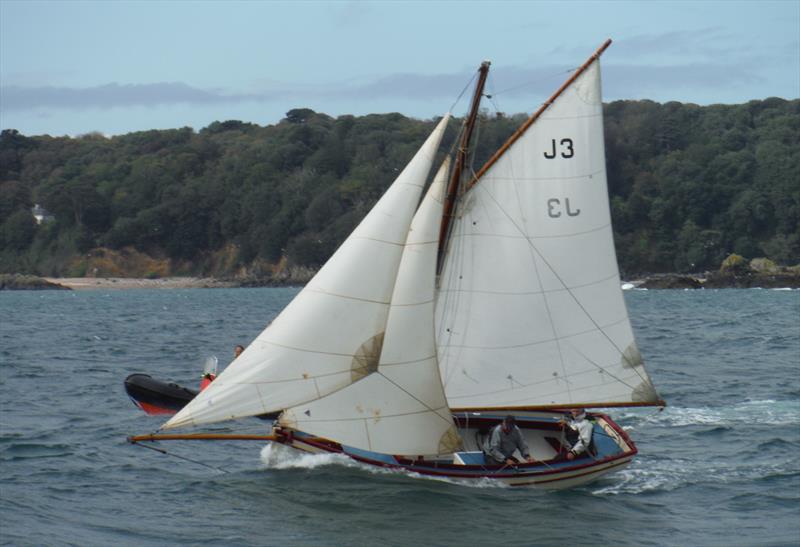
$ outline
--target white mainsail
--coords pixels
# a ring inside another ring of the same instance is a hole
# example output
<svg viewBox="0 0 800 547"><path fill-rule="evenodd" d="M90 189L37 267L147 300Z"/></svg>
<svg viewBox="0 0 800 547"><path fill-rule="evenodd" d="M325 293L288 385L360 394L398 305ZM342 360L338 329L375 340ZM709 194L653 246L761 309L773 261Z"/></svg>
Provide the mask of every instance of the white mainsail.
<svg viewBox="0 0 800 547"><path fill-rule="evenodd" d="M374 207L318 273L283 311L256 339L214 382L164 425L163 429L202 424L278 411L330 394L373 372L378 364L390 301L408 230L449 117L446 115L410 162Z"/></svg>
<svg viewBox="0 0 800 547"><path fill-rule="evenodd" d="M461 443L448 408L438 371L434 333L434 301L438 232L442 211L442 194L450 162L445 162L438 172L411 225L399 269L387 322L383 347L377 371L346 387L319 400L286 410L279 419L280 425L336 441L348 446L380 453L411 455L449 453L458 449Z"/></svg>
<svg viewBox="0 0 800 547"><path fill-rule="evenodd" d="M599 60L594 61L483 175L463 197L456 212L438 293L436 319L440 369L450 408L484 408L654 403L659 399L642 364L621 292L611 225L606 178Z"/></svg>

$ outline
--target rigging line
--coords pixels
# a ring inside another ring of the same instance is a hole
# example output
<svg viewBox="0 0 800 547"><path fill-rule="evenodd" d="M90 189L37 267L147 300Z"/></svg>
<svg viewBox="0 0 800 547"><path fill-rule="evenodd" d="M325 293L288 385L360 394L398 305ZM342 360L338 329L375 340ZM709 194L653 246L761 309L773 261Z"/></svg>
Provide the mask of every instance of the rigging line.
<svg viewBox="0 0 800 547"><path fill-rule="evenodd" d="M383 377L383 378L423 406L424 408L433 413L444 421L452 426L456 426L454 420L447 404L446 394L444 392L443 385L441 390L444 400L444 405L442 408L446 409L450 419L446 419L439 414L436 409L431 408L430 406L402 386L391 379L378 370L376 373ZM417 412L412 413L405 413L401 415L420 414Z"/></svg>
<svg viewBox="0 0 800 547"><path fill-rule="evenodd" d="M130 440L131 444L152 450L168 456L170 456L187 461L191 463L197 464L224 474L230 473L224 469L207 464L203 462L172 453L160 448L140 443L136 441L131 441Z"/></svg>
<svg viewBox="0 0 800 547"><path fill-rule="evenodd" d="M616 344L591 315L558 273L543 255L538 248L511 216L501 205L488 190L484 192L497 206L500 211L507 217L509 221L527 240L532 251L541 259L551 272L558 280L573 300L602 335L630 366L643 382L647 380L642 376L634 365L625 354ZM550 315L549 305L545 298L545 304L548 310L548 315ZM534 258L534 266L537 270L538 277L538 267ZM541 287L541 277L539 277L539 282Z"/></svg>
<svg viewBox="0 0 800 547"><path fill-rule="evenodd" d="M439 290L437 297L442 295L441 286L456 286L460 288L463 284L463 280L457 281L458 267L463 265L463 252L459 252L465 245L466 225L462 222L456 222L451 237L448 241L448 246L445 250L445 258L441 274L447 274L443 284L440 277ZM438 332L443 335L442 328L447 333L448 347L453 334L451 328L447 328L445 321L450 318L452 328L458 315L461 299L457 298L457 293L447 290L445 294L445 299L442 305L442 321ZM440 365L445 362L445 377L443 384L448 384L456 373L455 363L460 362L460 356L464 348L457 348L457 354L449 358L440 359ZM458 214L463 207L463 201L459 199L458 208L454 213ZM462 257L462 264L456 264L453 259L458 256ZM442 337L437 335L437 359L440 346L438 342ZM454 363L452 366L447 366L447 362ZM457 244L456 250L452 247Z"/></svg>
<svg viewBox="0 0 800 547"><path fill-rule="evenodd" d="M532 260L540 290L544 296L544 286L535 255L536 249L531 248L530 256ZM523 223L527 221L522 207L523 202L519 193L519 183L512 182L512 187L517 198L518 212ZM543 299L554 338L558 338L553 318L553 314L547 297L545 296ZM512 218L502 207L487 190L485 193L491 198L517 229L521 232L523 236L527 236L527 230L521 231ZM556 339L556 343L559 350L559 358L562 366L563 378L567 377L566 365L563 354L561 342ZM572 399L570 381L566 381L566 386L568 397ZM512 180L516 180L514 176L514 165L512 161L510 164L512 171Z"/></svg>
<svg viewBox="0 0 800 547"><path fill-rule="evenodd" d="M451 106L449 112L453 111L458 103L460 101L467 89L469 89L472 83L478 76L479 72L475 72L472 77L467 83L462 90L454 102Z"/></svg>
<svg viewBox="0 0 800 547"><path fill-rule="evenodd" d="M501 111L499 105L494 97L497 95L494 84L495 82L494 78L491 73L487 79L487 87L491 87L491 92L483 95L490 101L494 108L497 114L501 114Z"/></svg>
<svg viewBox="0 0 800 547"><path fill-rule="evenodd" d="M532 261L540 291L544 294L544 288L542 279L536 259L538 252L527 237L527 231L523 231L517 224L510 214L501 206L490 192L487 190L482 193L492 200L500 210L508 219L511 223L526 239L529 243L530 253L530 257ZM564 379L568 376L561 342L557 339L558 335L556 331L553 316L548 299L545 297L543 301L551 328L553 338L555 338L558 349L559 359L562 369ZM511 183L517 198L516 202L519 208L520 217L525 221L525 216L521 206L523 202L519 193L519 184ZM570 382L566 381L566 389L570 401L572 398ZM566 284L553 272L562 284L566 289ZM545 262L552 271L552 268ZM513 170L513 161L511 165ZM511 175L513 177L513 171Z"/></svg>
<svg viewBox="0 0 800 547"><path fill-rule="evenodd" d="M601 365L590 358L581 351L576 347L572 345L572 349L580 355L588 362L604 373L609 375L620 383L628 387L633 391L636 387L631 385L625 381L617 377L617 376L610 372ZM643 380L640 375L639 378Z"/></svg>
<svg viewBox="0 0 800 547"><path fill-rule="evenodd" d="M474 135L472 139L473 144L471 153L469 156L469 166L468 164L469 173L474 177L475 173L474 166L479 139L482 126L482 121L479 115L476 119L474 127ZM460 195L463 195L466 191L463 184L459 185L460 191ZM463 174L462 179L463 181Z"/></svg>
<svg viewBox="0 0 800 547"><path fill-rule="evenodd" d="M574 67L554 73L547 76L542 77L535 80L530 80L521 84L504 89L500 91L495 92L494 95L500 95L512 91L526 87L536 83L547 81L556 77L573 72L580 67Z"/></svg>

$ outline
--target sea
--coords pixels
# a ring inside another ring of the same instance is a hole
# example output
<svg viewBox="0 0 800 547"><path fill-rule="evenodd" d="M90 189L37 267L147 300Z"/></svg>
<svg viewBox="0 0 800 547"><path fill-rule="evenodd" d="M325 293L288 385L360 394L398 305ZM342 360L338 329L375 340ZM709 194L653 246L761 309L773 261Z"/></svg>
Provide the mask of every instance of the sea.
<svg viewBox="0 0 800 547"><path fill-rule="evenodd" d="M227 364L235 344L249 344L299 290L295 288L246 288L0 292L0 545L117 545L475 546L479 545L800 546L800 290L633 290L624 292L641 351L666 408L610 409L609 414L628 431L641 452L630 466L588 485L565 491L544 491L485 485L470 485L369 468L335 455L307 455L261 442L161 442L159 452L126 442L127 436L155 431L164 419L143 414L126 396L122 380L135 371L196 388L205 359L212 354ZM266 434L264 421L243 420L235 431Z"/></svg>

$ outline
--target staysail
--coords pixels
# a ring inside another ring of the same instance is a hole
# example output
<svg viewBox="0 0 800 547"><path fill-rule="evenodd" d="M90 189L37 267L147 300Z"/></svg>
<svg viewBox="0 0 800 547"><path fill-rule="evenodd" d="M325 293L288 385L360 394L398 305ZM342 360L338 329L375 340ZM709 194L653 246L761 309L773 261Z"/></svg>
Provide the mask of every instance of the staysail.
<svg viewBox="0 0 800 547"><path fill-rule="evenodd" d="M383 347L377 371L354 383L324 398L286 410L279 419L280 425L336 441L347 446L381 453L412 455L449 453L458 449L461 443L448 408L438 371L434 333L434 302L438 233L442 212L442 198L449 162L445 162L438 172L411 225L399 269L388 317Z"/></svg>
<svg viewBox="0 0 800 547"><path fill-rule="evenodd" d="M391 297L410 223L419 203L425 182L449 118L448 114L440 122L414 157L378 202L318 273L283 311L213 383L164 425L164 429L190 425L198 425L277 411L320 398L344 387L376 370L382 346Z"/></svg>
<svg viewBox="0 0 800 547"><path fill-rule="evenodd" d="M595 58L526 130L496 160L463 197L458 208L440 280L436 316L440 370L451 409L593 406L655 404L659 400L639 354L621 291L609 210L605 163L599 60Z"/></svg>

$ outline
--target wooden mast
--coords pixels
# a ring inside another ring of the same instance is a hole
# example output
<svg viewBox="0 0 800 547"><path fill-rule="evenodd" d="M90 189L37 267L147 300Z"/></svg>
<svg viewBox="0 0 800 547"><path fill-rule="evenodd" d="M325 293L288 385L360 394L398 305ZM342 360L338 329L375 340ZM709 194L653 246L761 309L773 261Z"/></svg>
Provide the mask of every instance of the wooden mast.
<svg viewBox="0 0 800 547"><path fill-rule="evenodd" d="M490 61L484 61L479 68L479 76L474 92L470 109L462 135L457 152L451 177L446 191L439 237L439 244L437 256L437 275L441 272L444 252L446 245L462 175L466 168L467 154L475 123L490 65Z"/></svg>

